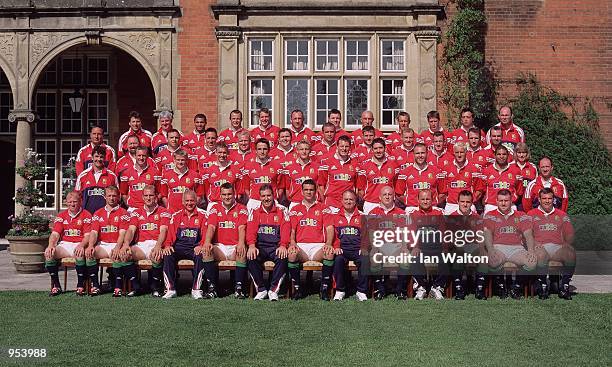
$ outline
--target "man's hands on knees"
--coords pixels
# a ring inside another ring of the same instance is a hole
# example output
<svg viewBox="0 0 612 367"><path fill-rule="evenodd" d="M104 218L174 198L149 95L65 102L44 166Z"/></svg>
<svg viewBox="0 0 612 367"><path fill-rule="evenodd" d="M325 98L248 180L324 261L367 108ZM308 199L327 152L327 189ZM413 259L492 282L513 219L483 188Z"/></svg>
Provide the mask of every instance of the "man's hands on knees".
<svg viewBox="0 0 612 367"><path fill-rule="evenodd" d="M259 253L259 250L255 247L257 246L249 246L249 247L246 254L247 260L255 260L257 257Z"/></svg>
<svg viewBox="0 0 612 367"><path fill-rule="evenodd" d="M288 254L288 251L286 247L282 246L281 246L276 249L276 254L280 259L284 259L287 258Z"/></svg>
<svg viewBox="0 0 612 367"><path fill-rule="evenodd" d="M236 257L241 259L245 257L247 252L246 247L244 244L240 244L236 245Z"/></svg>

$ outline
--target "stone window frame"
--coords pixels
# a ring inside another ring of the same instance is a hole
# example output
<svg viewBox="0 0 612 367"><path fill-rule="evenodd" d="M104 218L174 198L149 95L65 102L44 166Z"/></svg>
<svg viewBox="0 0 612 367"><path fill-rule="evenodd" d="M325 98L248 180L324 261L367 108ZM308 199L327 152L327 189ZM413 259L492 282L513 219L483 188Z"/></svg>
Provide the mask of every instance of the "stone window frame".
<svg viewBox="0 0 612 367"><path fill-rule="evenodd" d="M398 126L394 116L392 124L382 124L382 79L400 79L404 80L403 101L403 111L407 110L411 101L408 98L411 68L418 68L419 64L411 65L412 60L408 44L413 36L411 31L363 31L347 30L340 32L310 31L247 31L242 34L245 46L241 52L248 67L238 71L243 89L244 109L250 111L251 105L250 80L264 78L273 80L272 122L279 127L289 126L286 98L286 80L292 78L308 78L308 118L305 123L309 128L319 130L321 126L316 119L317 107L317 91L316 84L318 79L338 79L338 105L343 114L342 126L348 130L360 128L358 121L350 121L346 113L347 98L346 93L347 79L368 79L368 108L374 112L375 116L374 126L386 132L396 131ZM286 71L285 39L309 39L309 72ZM250 66L250 44L251 40L270 40L273 46L272 70L262 71L251 71ZM368 70L345 70L347 40L368 40ZM338 70L331 71L318 69L316 65L317 49L317 40L338 40ZM382 41L403 41L404 69L390 71L381 69L382 55ZM258 125L257 118L248 113L246 124L250 129Z"/></svg>

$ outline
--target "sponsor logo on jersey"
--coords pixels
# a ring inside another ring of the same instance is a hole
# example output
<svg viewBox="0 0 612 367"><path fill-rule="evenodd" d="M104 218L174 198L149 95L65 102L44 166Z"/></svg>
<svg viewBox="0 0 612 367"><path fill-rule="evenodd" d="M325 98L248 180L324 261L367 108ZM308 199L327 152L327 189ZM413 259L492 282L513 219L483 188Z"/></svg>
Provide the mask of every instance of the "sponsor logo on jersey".
<svg viewBox="0 0 612 367"><path fill-rule="evenodd" d="M334 180L337 181L351 181L351 175L347 174L334 174L333 177Z"/></svg>
<svg viewBox="0 0 612 367"><path fill-rule="evenodd" d="M417 182L412 185L412 188L415 190L431 189L431 184L428 182Z"/></svg>
<svg viewBox="0 0 612 367"><path fill-rule="evenodd" d="M221 221L218 223L218 227L221 229L235 229L236 227L236 223L232 221ZM235 212L234 214L236 214Z"/></svg>
<svg viewBox="0 0 612 367"><path fill-rule="evenodd" d="M300 226L309 226L314 227L318 226L318 222L316 219L310 218L306 218L299 221Z"/></svg>
<svg viewBox="0 0 612 367"><path fill-rule="evenodd" d="M143 182L139 183L131 185L131 189L134 191L142 191L147 184Z"/></svg>
<svg viewBox="0 0 612 367"><path fill-rule="evenodd" d="M267 235L276 235L277 233L276 227L272 226L262 225L260 225L258 229L258 234Z"/></svg>
<svg viewBox="0 0 612 367"><path fill-rule="evenodd" d="M91 188L88 192L88 196L104 196L104 189L102 188Z"/></svg>
<svg viewBox="0 0 612 367"><path fill-rule="evenodd" d="M113 233L118 232L118 227L113 225L107 225L101 227L101 233ZM115 219L117 219L116 217Z"/></svg>
<svg viewBox="0 0 612 367"><path fill-rule="evenodd" d="M183 186L178 186L173 188L172 189L172 193L179 194L181 194L187 191L188 189L187 187Z"/></svg>
<svg viewBox="0 0 612 367"><path fill-rule="evenodd" d="M219 187L225 183L230 181L228 181L223 179L221 179L219 180L214 182L213 185L215 187Z"/></svg>
<svg viewBox="0 0 612 367"><path fill-rule="evenodd" d="M193 229L189 229L187 228L181 230L180 235L179 237L196 238L197 238L198 234L198 231Z"/></svg>
<svg viewBox="0 0 612 367"><path fill-rule="evenodd" d="M377 177L372 179L373 184L385 184L390 182L388 181L390 181L388 177Z"/></svg>
<svg viewBox="0 0 612 367"><path fill-rule="evenodd" d="M142 223L141 225L140 223L139 229L143 231L153 231L158 229L158 227L157 223Z"/></svg>
<svg viewBox="0 0 612 367"><path fill-rule="evenodd" d="M64 236L76 237L81 236L81 231L78 229L65 229L64 232Z"/></svg>
<svg viewBox="0 0 612 367"><path fill-rule="evenodd" d="M360 234L360 232L358 228L352 227L341 227L339 233L340 231L339 235L341 236L345 235L350 236L359 236Z"/></svg>
<svg viewBox="0 0 612 367"><path fill-rule="evenodd" d="M542 224L538 227L540 231L556 231L558 230L558 226L556 224L552 223L545 223L547 224Z"/></svg>
<svg viewBox="0 0 612 367"><path fill-rule="evenodd" d="M461 180L457 181L451 182L450 187L453 188L465 188L468 186L467 183L467 182Z"/></svg>
<svg viewBox="0 0 612 367"><path fill-rule="evenodd" d="M514 234L518 232L518 229L514 226L504 226L499 228L499 233L502 234Z"/></svg>
<svg viewBox="0 0 612 367"><path fill-rule="evenodd" d="M496 182L491 186L495 189L509 189L511 188L511 184L508 182Z"/></svg>
<svg viewBox="0 0 612 367"><path fill-rule="evenodd" d="M256 184L261 184L272 183L272 181L270 177L268 176L260 176L262 177L258 177L254 178L253 182Z"/></svg>

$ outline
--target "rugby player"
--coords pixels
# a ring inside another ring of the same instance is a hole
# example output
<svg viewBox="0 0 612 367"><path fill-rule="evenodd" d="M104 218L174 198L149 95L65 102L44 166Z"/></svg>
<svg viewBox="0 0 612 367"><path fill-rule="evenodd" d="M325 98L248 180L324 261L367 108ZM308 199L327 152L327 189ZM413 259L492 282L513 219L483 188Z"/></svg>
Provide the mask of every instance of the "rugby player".
<svg viewBox="0 0 612 367"><path fill-rule="evenodd" d="M204 258L205 266L215 261L231 260L236 262L235 285L235 298L240 299L246 298L247 273L246 248L246 227L248 216L247 208L243 205L236 202L234 187L227 181L220 188L221 203L214 203L208 212L208 225L204 243ZM215 285L217 278L216 274L211 277L207 272L206 276L209 281L208 296L216 295Z"/></svg>
<svg viewBox="0 0 612 367"><path fill-rule="evenodd" d="M308 261L318 261L323 263L320 296L322 300L329 300L329 292L331 285L331 278L333 270L333 263L334 253L333 248L325 243L324 206L316 200L316 184L311 178L302 182L302 189L303 201L298 205L294 206L289 215L291 225L290 244L288 251L288 264L289 272L293 285L293 299L297 300L302 296L300 288L300 263Z"/></svg>
<svg viewBox="0 0 612 367"><path fill-rule="evenodd" d="M451 136L451 141L453 145L459 142L463 142L468 143L469 137L469 131L472 129L478 129L480 133L481 140L484 141L485 137L484 133L474 125L474 113L472 109L468 107L464 107L460 113L460 127L452 131Z"/></svg>
<svg viewBox="0 0 612 367"><path fill-rule="evenodd" d="M464 142L458 142L453 146L454 158L451 162L442 167L442 174L445 190L448 195L446 199L445 210L445 215L449 215L454 212L459 208L459 193L465 190L473 193L473 202L479 201L485 189L481 176L480 170L474 165L466 159L467 144Z"/></svg>
<svg viewBox="0 0 612 367"><path fill-rule="evenodd" d="M271 111L267 108L261 108L258 112L258 119L259 123L257 127L253 128L250 133L251 135L251 141L257 142L264 137L269 143L270 148L276 146L278 139L278 135L280 128L272 124L271 117Z"/></svg>
<svg viewBox="0 0 612 367"><path fill-rule="evenodd" d="M69 257L75 257L75 268L77 275L77 282L76 295L81 296L86 295L85 286L85 281L89 274L85 257L85 251L89 242L89 236L91 225L91 214L81 208L81 197L79 193L75 191L71 191L66 196L66 202L67 210L60 212L55 219L50 237L48 246L45 250L45 266L50 275L52 285L49 295L54 296L59 295L62 291L59 279L58 270L58 260ZM91 260L89 266L92 266ZM97 271L95 276L97 279Z"/></svg>
<svg viewBox="0 0 612 367"><path fill-rule="evenodd" d="M409 129L410 121L410 116L406 111L401 111L396 114L396 119L398 127L398 131L393 132L385 138L387 146L387 149L391 152L399 147L403 144L403 132ZM413 135L413 141L415 140Z"/></svg>
<svg viewBox="0 0 612 367"><path fill-rule="evenodd" d="M372 148L373 154L372 158L365 160L359 167L358 176L356 184L358 195L363 198L364 202L363 207L363 212L367 214L376 207L380 194L380 190L385 186L394 186L399 170L394 160L388 158L385 151L385 141L381 138L377 138L373 140Z"/></svg>
<svg viewBox="0 0 612 367"><path fill-rule="evenodd" d="M336 285L336 292L333 300L338 301L342 300L346 297L345 268L349 261L353 261L358 269L358 276L356 297L358 301L367 301L368 278L366 274L367 258L366 252L362 253L361 246L361 213L357 209L357 194L352 190L346 190L342 195L342 208L335 214L329 215L326 227L326 242L327 246L333 246L335 255L334 264L334 278Z"/></svg>
<svg viewBox="0 0 612 367"><path fill-rule="evenodd" d="M85 170L76 178L75 191L79 192L82 196L82 202L83 208L93 214L99 209L105 206L106 203L104 189L109 186L113 185L118 188L119 183L115 174L104 166L104 161L107 151L106 147L100 145L93 148L91 153L93 161L93 165Z"/></svg>
<svg viewBox="0 0 612 367"><path fill-rule="evenodd" d="M228 147L230 151L234 151L238 150L238 134L243 131L247 131L242 127L242 123L243 117L241 111L236 109L231 111L229 117L230 123L230 127L220 132L219 137L219 141L225 142ZM250 133L249 136L250 139Z"/></svg>
<svg viewBox="0 0 612 367"><path fill-rule="evenodd" d="M271 301L277 301L279 292L287 270L287 247L289 247L291 226L288 216L283 207L274 203L274 188L268 184L264 184L259 189L261 201L261 206L250 213L247 223L246 240L248 247L247 254L248 268L257 291L254 300L262 300L267 298ZM263 274L263 264L268 260L273 261L274 265L270 287L266 290Z"/></svg>
<svg viewBox="0 0 612 367"><path fill-rule="evenodd" d="M538 193L544 188L549 188L553 191L554 197L553 203L554 207L564 212L567 212L568 206L568 193L565 184L559 179L553 176L553 166L552 159L546 156L541 158L538 164L539 174L536 178L527 185L523 198L523 208L528 211L538 206L539 204L539 197Z"/></svg>
<svg viewBox="0 0 612 367"><path fill-rule="evenodd" d="M145 185L142 191L143 204L132 211L129 226L125 236L124 245L129 247L133 259L138 265L138 261L147 259L152 261L152 267L149 271L149 287L154 297L161 297L162 286L163 245L167 237L169 224L171 216L167 210L157 204L157 194L156 187L152 185Z"/></svg>
<svg viewBox="0 0 612 367"><path fill-rule="evenodd" d="M512 208L512 192L507 189L502 189L496 192L497 208L484 215L484 232L485 244L489 259L490 272L499 272L503 267L504 263L510 262L528 273L535 270L537 263L531 217ZM515 299L521 298L522 280L523 276L517 275L514 280L510 292L511 297ZM496 276L496 283L500 298L508 297L503 277ZM522 244L526 243L526 249Z"/></svg>
<svg viewBox="0 0 612 367"><path fill-rule="evenodd" d="M438 131L433 133L433 142L430 151L428 155L428 164L433 165L440 169L449 163L453 161L453 156L452 152L447 149L448 145L445 139L444 133Z"/></svg>
<svg viewBox="0 0 612 367"><path fill-rule="evenodd" d="M216 274L216 268L212 261L206 263L203 259L205 234L207 230L205 213L196 207L198 199L195 192L188 189L182 193L182 209L172 215L169 225L167 238L163 246L163 274L166 291L162 298L166 299L175 298L177 294L175 286L176 280L177 262L183 258L194 261L192 288L191 293L193 299L203 299L204 295L201 289L204 270L209 281L209 288L212 284L213 294L207 293L207 298L215 298L214 283L211 283L211 274Z"/></svg>
<svg viewBox="0 0 612 367"><path fill-rule="evenodd" d="M287 198L290 203L289 210L303 201L301 183L309 179L316 182L318 180L319 164L312 161L310 157L311 148L309 142L305 140L301 140L296 144L297 154L297 158L282 171L283 173L281 179L283 183L282 186L286 191ZM321 196L318 201L324 201Z"/></svg>
<svg viewBox="0 0 612 367"><path fill-rule="evenodd" d="M350 134L341 128L342 116L341 112L337 109L331 109L328 114L328 118L327 122L333 125L335 129L334 134L336 139L340 137L345 135L351 138ZM323 129L325 128L325 123L322 130L319 134L318 134L313 137L313 140L320 142L324 139L324 133Z"/></svg>
<svg viewBox="0 0 612 367"><path fill-rule="evenodd" d="M351 147L350 137L343 136L338 139L337 145L338 147L335 155L322 159L319 167L318 182L318 192L326 207L333 213L339 211L342 206L341 194L348 190L355 190L355 188L358 172L358 162L350 157Z"/></svg>
<svg viewBox="0 0 612 367"><path fill-rule="evenodd" d="M236 162L229 161L229 150L227 146L223 141L216 144L216 151L215 155L216 159L203 174L201 180L203 187L203 192L206 193L206 198L208 203L207 208L207 213L214 203L221 203L220 187L228 181L236 190L236 196L242 195L243 190L241 176L241 170L240 165Z"/></svg>
<svg viewBox="0 0 612 367"><path fill-rule="evenodd" d="M183 209L183 193L188 190L194 190L197 194L197 202L199 203L204 190L200 184L200 178L195 170L191 170L186 166L187 154L183 149L179 149L174 154L174 168L163 173L160 185L160 195L164 206L172 213L174 213Z"/></svg>
<svg viewBox="0 0 612 367"><path fill-rule="evenodd" d="M533 223L532 227L535 244L536 252L538 256L538 283L536 288L539 298L544 299L548 298L549 292L546 282L547 265L549 261L555 261L563 263L560 286L558 296L564 299L571 300L571 294L569 286L574 269L576 260L576 254L572 244L574 237L574 229L567 214L563 211L554 207L555 194L551 188L542 188L539 193L539 206L528 213L531 216Z"/></svg>
<svg viewBox="0 0 612 367"><path fill-rule="evenodd" d="M82 148L78 151L75 164L76 174L78 176L85 170L91 167L93 163L93 152L96 147L104 147L103 165L111 171L115 171L115 152L113 148L103 142L104 136L104 131L102 127L96 125L90 128L90 143Z"/></svg>
<svg viewBox="0 0 612 367"><path fill-rule="evenodd" d="M188 152L192 152L196 150L204 145L205 134L207 123L207 119L206 115L202 113L199 113L194 116L193 122L194 124L194 130L190 133L185 136L183 141L183 145Z"/></svg>
<svg viewBox="0 0 612 367"><path fill-rule="evenodd" d="M496 154L495 154L497 147L501 145L502 139L502 128L498 126L494 126L489 130L488 134L490 134L490 142L483 150L482 154L487 162L485 168L495 163L496 159ZM508 162L514 161L513 150L508 149Z"/></svg>
<svg viewBox="0 0 612 367"><path fill-rule="evenodd" d="M148 148L144 147L138 147L136 151L136 163L130 168L126 169L123 175L121 176L120 189L124 203L131 208L139 208L144 205L143 194L143 189L148 185L152 185L159 191L161 180L161 175L159 171L154 165L150 166L148 163Z"/></svg>
<svg viewBox="0 0 612 367"><path fill-rule="evenodd" d="M269 156L274 160L278 160L282 168L284 169L295 160L297 151L292 143L292 133L290 129L286 128L279 129L279 137L277 146L271 149L270 148Z"/></svg>
<svg viewBox="0 0 612 367"><path fill-rule="evenodd" d="M416 134L413 129L409 128L401 132L401 142L396 148L391 151L391 155L396 162L400 170L402 170L414 162L414 150L416 139L415 140Z"/></svg>
<svg viewBox="0 0 612 367"><path fill-rule="evenodd" d="M161 150L154 160L156 164L157 168L161 174L174 169L174 153L180 149L184 150L188 152L187 148L183 148L180 142L181 140L181 135L179 131L175 129L171 129L166 133L167 139L167 144L165 149ZM188 159L187 166L192 169L194 169L194 165L192 157L188 155Z"/></svg>
<svg viewBox="0 0 612 367"><path fill-rule="evenodd" d="M480 130L476 128L473 128L468 131L468 141L467 160L476 166L481 170L490 164L487 159L487 153L482 147L482 143L481 134Z"/></svg>
<svg viewBox="0 0 612 367"><path fill-rule="evenodd" d="M128 145L128 139L134 135L138 141L137 145L147 147L149 150L151 147L152 133L147 130L142 128L142 122L140 113L132 110L129 114L129 129L124 133L120 136L118 143L118 155L120 159L124 155L129 152Z"/></svg>
<svg viewBox="0 0 612 367"><path fill-rule="evenodd" d="M530 156L530 152L529 148L526 143L520 142L516 144L515 151L515 161L511 162L510 164L516 165L520 173L522 189L521 187L521 195L518 196L517 203L517 208L522 211L524 210L522 204L522 198L529 182L533 181L537 176L538 171L536 166L533 163L529 162Z"/></svg>
<svg viewBox="0 0 612 367"><path fill-rule="evenodd" d="M365 126L361 132L361 137L359 145L355 144L355 148L352 153L352 157L356 159L361 162L372 157L373 154L372 149L372 145L375 138L375 131L374 127L370 126Z"/></svg>
<svg viewBox="0 0 612 367"><path fill-rule="evenodd" d="M214 128L210 127L205 130L204 144L196 146L192 151L190 155L192 164L188 167L196 171L201 175L204 174L213 162L216 161L215 153L216 145L218 139L217 130Z"/></svg>
<svg viewBox="0 0 612 367"><path fill-rule="evenodd" d="M316 144L312 148L313 155L313 159L320 162L323 159L333 155L337 149L337 130L334 124L329 123L325 123L322 128L321 135L321 140Z"/></svg>
<svg viewBox="0 0 612 367"><path fill-rule="evenodd" d="M92 223L88 247L85 254L87 259L103 259L110 258L113 262L113 270L114 286L113 297L122 297L123 275L132 283L132 291L127 295L134 296L139 292L139 285L136 275L136 266L130 257L129 246L124 246L125 234L129 226L130 218L130 214L123 208L119 206L120 195L119 190L116 186L111 185L104 189L106 204L95 212L92 217ZM90 271L90 278L92 282L91 294L99 294L97 278L97 265L87 266Z"/></svg>
<svg viewBox="0 0 612 367"><path fill-rule="evenodd" d="M124 173L127 169L132 168L136 163L136 150L139 146L139 140L137 136L133 135L127 138L127 150L125 155L124 155L117 161L114 172L117 176L119 182L121 182L121 178ZM153 159L149 155L147 158L147 166L157 166ZM147 147L147 154L150 155L150 148Z"/></svg>
<svg viewBox="0 0 612 367"><path fill-rule="evenodd" d="M310 129L304 125L304 115L302 111L298 109L291 111L290 118L292 124L288 127L292 134L292 140L295 145L300 141L306 141L312 144L313 142L313 137L315 133Z"/></svg>
<svg viewBox="0 0 612 367"><path fill-rule="evenodd" d="M282 168L279 161L275 161L269 156L270 144L268 140L264 138L260 138L256 143L256 157L252 160L245 163L242 173L243 186L245 193L248 197L247 207L250 212L260 206L259 190L260 186L266 183L272 185L275 191L275 199L280 197L284 194L284 190L280 185L280 176L282 172Z"/></svg>
<svg viewBox="0 0 612 367"><path fill-rule="evenodd" d="M173 129L172 123L173 119L173 114L168 111L163 111L159 113L159 121L160 127L157 132L154 133L152 137L151 145L153 157L156 158L159 153L164 149L166 149L167 143L167 133ZM181 145L182 143L182 132L181 134Z"/></svg>
<svg viewBox="0 0 612 367"><path fill-rule="evenodd" d="M429 127L426 131L421 132L417 140L417 142L424 144L429 148L433 145L433 136L435 132L442 132L444 135L444 140L447 144L450 143L450 134L443 129L440 122L440 115L438 111L429 111L426 116L428 123Z"/></svg>
<svg viewBox="0 0 612 367"><path fill-rule="evenodd" d="M497 202L497 194L501 189L509 190L512 196L512 203L516 202L518 198L522 193L522 182L519 168L515 165L510 165L508 161L508 149L501 145L496 148L495 152L496 162L483 170L482 175L486 189L484 200L485 206L485 213L496 210ZM513 205L513 210L517 207Z"/></svg>
<svg viewBox="0 0 612 367"><path fill-rule="evenodd" d="M374 128L373 123L374 123L374 115L372 111L367 110L362 112L360 118L362 126L361 128L356 130L351 133L351 137L354 145L358 147L364 142L363 129L364 128L369 126L375 129L373 130L374 138L382 137L383 139L384 137L383 133L379 130Z"/></svg>
<svg viewBox="0 0 612 367"><path fill-rule="evenodd" d="M255 158L255 153L251 149L251 141L250 132L245 129L236 133L238 149L230 151L230 160L237 163L242 166L247 162Z"/></svg>
<svg viewBox="0 0 612 367"><path fill-rule="evenodd" d="M505 146L509 151L513 153L517 143L521 142L525 142L525 135L523 129L513 123L513 115L510 106L504 106L500 108L498 115L499 123L494 126L501 127L502 133L501 144ZM491 129L487 134L487 143L491 144Z"/></svg>

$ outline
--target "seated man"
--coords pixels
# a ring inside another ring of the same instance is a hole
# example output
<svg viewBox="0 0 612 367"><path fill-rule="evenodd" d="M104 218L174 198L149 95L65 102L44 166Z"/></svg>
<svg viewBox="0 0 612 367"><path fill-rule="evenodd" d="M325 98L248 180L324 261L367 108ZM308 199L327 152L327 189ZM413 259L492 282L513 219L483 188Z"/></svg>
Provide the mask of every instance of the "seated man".
<svg viewBox="0 0 612 367"><path fill-rule="evenodd" d="M91 224L91 214L81 208L81 197L78 192L72 191L66 195L66 205L68 209L59 213L54 222L53 229L49 240L49 244L45 251L45 266L51 277L52 283L52 287L49 295L54 296L59 295L62 291L58 274L58 260L69 257L75 257L75 266L77 274L77 286L76 293L79 297L85 295L85 283L87 267L85 256L85 250L88 244Z"/></svg>
<svg viewBox="0 0 612 367"><path fill-rule="evenodd" d="M327 246L333 245L336 257L334 261L334 278L336 282L336 292L334 298L335 301L343 300L346 294L345 275L345 268L349 261L353 261L358 268L358 279L356 297L358 301L367 301L368 278L366 274L367 258L365 253L362 253L361 246L361 214L357 209L357 194L352 190L346 190L342 196L342 208L335 214L329 216L326 227L326 242Z"/></svg>
<svg viewBox="0 0 612 367"><path fill-rule="evenodd" d="M124 239L126 231L128 228L130 215L126 210L119 205L119 189L115 186L109 186L105 188L105 195L106 205L95 212L93 216L88 248L86 252L86 258L104 259L109 258L113 260L113 270L114 286L113 297L122 297L122 275L125 274L127 278L132 281L132 290L127 296L133 296L137 294L139 286L136 277L136 267L129 257L129 247L124 246ZM97 277L97 265L90 267L90 274L93 284L91 292L95 294L99 293L97 281L93 279Z"/></svg>
<svg viewBox="0 0 612 367"><path fill-rule="evenodd" d="M247 265L246 260L246 227L248 216L247 208L236 201L234 188L231 183L227 182L220 186L221 203L214 203L208 213L208 225L205 238L203 256L205 264L214 264L214 261L222 261L229 260L236 261L235 286L235 298L240 299L246 298L245 292L246 288ZM209 283L208 298L215 298L217 278L216 272L212 273L207 272L206 276Z"/></svg>
<svg viewBox="0 0 612 367"><path fill-rule="evenodd" d="M567 214L561 210L554 207L555 194L552 188L543 188L539 193L539 207L530 211L528 215L532 217L533 222L532 229L536 247L536 254L538 258L538 282L536 290L540 299L544 299L548 298L548 288L546 282L546 274L549 261L555 261L563 263L561 278L561 282L558 294L559 297L567 300L571 300L571 293L569 289L569 283L573 274L576 260L576 254L572 244L574 236L574 229Z"/></svg>
<svg viewBox="0 0 612 367"><path fill-rule="evenodd" d="M247 255L249 271L257 291L254 300L262 300L267 297L272 301L277 301L279 291L287 269L287 250L290 234L290 224L289 219L282 206L275 204L272 185L265 184L260 187L261 206L250 213L247 225L247 240L248 248ZM268 260L273 261L275 265L273 270L271 283L268 292L266 289L263 274L262 264Z"/></svg>
<svg viewBox="0 0 612 367"><path fill-rule="evenodd" d="M323 205L316 200L316 184L313 180L307 179L302 184L302 190L303 200L291 210L289 215L291 223L291 228L290 245L288 255L288 264L290 276L293 283L293 299L297 300L301 297L300 284L300 263L308 261L318 261L323 263L321 286L320 295L322 300L329 300L328 290L329 291L333 269L333 248L325 243L325 235L323 221Z"/></svg>
<svg viewBox="0 0 612 367"><path fill-rule="evenodd" d="M193 299L201 299L204 297L201 288L204 269L207 274L216 270L213 263L212 268L204 263L202 256L204 247L203 244L206 231L206 217L203 211L196 208L197 200L197 195L193 190L188 190L183 193L183 209L178 211L172 215L168 229L169 233L163 248L163 273L166 291L162 298L169 299L176 297L177 293L175 288L177 264L179 260L185 259L194 261L192 288L191 293Z"/></svg>
<svg viewBox="0 0 612 367"><path fill-rule="evenodd" d="M150 259L152 263L152 267L149 271L149 286L154 297L160 297L162 276L162 247L167 235L171 215L167 210L157 204L157 195L155 186L149 185L145 185L142 191L142 198L144 201L144 205L132 211L129 227L125 237L124 246L130 246L134 240L135 243L130 247L132 258L136 263L140 260Z"/></svg>
<svg viewBox="0 0 612 367"><path fill-rule="evenodd" d="M427 189L423 189L418 192L418 209L410 212L410 229L423 234L412 249L412 255L416 257L416 261L413 268L414 272L414 283L413 287L416 291L415 296L415 300L420 300L424 299L427 293L426 288L430 286L429 296L438 300L444 299L444 290L447 280L448 271L447 264L442 261L438 262L438 267L437 274L431 285L427 279L424 263L425 259L437 257L441 259L442 252L447 252L447 245L442 237L435 234L438 233L444 233L445 229L443 218L443 210L437 207L433 206L433 194L431 190ZM420 261L420 254L423 255L424 261Z"/></svg>
<svg viewBox="0 0 612 367"><path fill-rule="evenodd" d="M489 257L490 272L500 271L505 262L510 262L528 272L532 271L536 268L537 258L534 248L534 241L532 233L532 219L524 213L512 209L512 193L506 189L502 189L497 192L497 209L484 215L484 230L485 244ZM521 276L517 275L514 280L510 294L513 299L521 299ZM507 294L505 286L505 280L498 276L496 280L500 298L506 298ZM527 250L523 245L523 239L527 246Z"/></svg>

